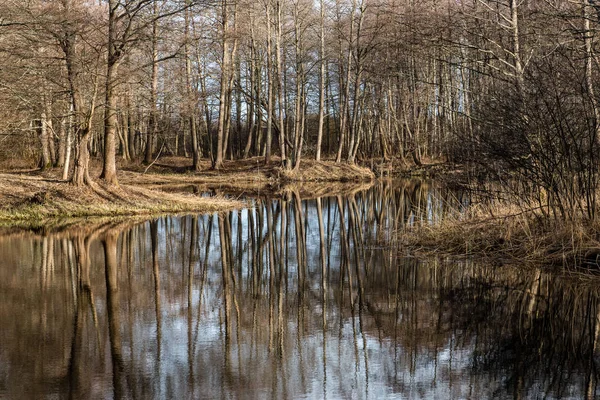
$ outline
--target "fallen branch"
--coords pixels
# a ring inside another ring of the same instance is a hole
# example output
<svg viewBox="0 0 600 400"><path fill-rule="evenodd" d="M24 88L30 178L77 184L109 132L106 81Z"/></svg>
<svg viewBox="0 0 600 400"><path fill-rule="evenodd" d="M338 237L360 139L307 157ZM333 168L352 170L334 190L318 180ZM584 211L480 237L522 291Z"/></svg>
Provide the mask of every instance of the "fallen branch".
<svg viewBox="0 0 600 400"><path fill-rule="evenodd" d="M163 141L162 145L155 159L147 166L142 174L146 174L149 168L156 163L156 162L160 156L165 146L165 142Z"/></svg>

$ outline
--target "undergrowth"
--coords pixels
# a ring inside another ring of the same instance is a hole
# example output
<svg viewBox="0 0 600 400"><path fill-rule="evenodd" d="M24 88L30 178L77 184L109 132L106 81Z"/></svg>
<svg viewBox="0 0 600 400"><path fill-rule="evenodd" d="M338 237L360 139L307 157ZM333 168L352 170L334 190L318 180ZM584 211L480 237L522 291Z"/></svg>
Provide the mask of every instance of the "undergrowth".
<svg viewBox="0 0 600 400"><path fill-rule="evenodd" d="M600 225L583 219L566 222L540 215L533 210L522 210L515 206L497 206L474 207L466 214L452 213L434 224L420 224L407 227L398 232L398 239L405 249L415 253L476 256L499 262L520 262L567 267L582 267L600 270L600 243L599 239Z"/></svg>

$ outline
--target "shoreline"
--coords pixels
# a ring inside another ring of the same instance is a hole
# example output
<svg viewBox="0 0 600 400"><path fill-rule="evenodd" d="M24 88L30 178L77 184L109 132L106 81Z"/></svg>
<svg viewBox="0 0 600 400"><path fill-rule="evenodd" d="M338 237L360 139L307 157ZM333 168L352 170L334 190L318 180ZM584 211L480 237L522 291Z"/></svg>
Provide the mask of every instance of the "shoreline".
<svg viewBox="0 0 600 400"><path fill-rule="evenodd" d="M246 206L244 202L220 197L209 198L177 193L167 193L136 186L122 185L118 187L111 187L98 183L84 187L74 187L65 182L52 182L43 178L29 177L20 175L0 174L0 196L4 198L11 197L0 209L0 226L7 227L19 226L31 229L45 226L68 225L76 221L131 218L143 216L147 217L168 214L195 212L201 213L226 211ZM4 192L13 188L12 194L8 196Z"/></svg>
<svg viewBox="0 0 600 400"><path fill-rule="evenodd" d="M480 214L458 218L447 218L437 224L416 226L396 232L396 241L410 254L432 256L463 257L475 258L497 264L519 264L581 272L600 272L600 227L584 221L567 222L541 217L532 211L521 211L509 210L497 212L493 216Z"/></svg>
<svg viewBox="0 0 600 400"><path fill-rule="evenodd" d="M331 195L348 195L370 188L377 181L373 172L368 168L334 163L330 161L315 162L311 161L303 162L301 170L291 173L279 169L279 160L275 158L269 166L260 163L258 158L239 161L227 161L221 171L210 170L206 160L201 171L193 172L184 164L190 160L180 158L168 158L149 168L138 165L122 165L118 175L120 186L107 186L99 179L89 186L75 187L57 178L58 170L0 173L0 197L4 200L0 208L0 231L24 229L34 230L57 229L102 221L141 220L166 215L222 212L250 206L238 198L260 196L290 198L294 195L304 200ZM567 224L509 204L483 206L475 202L466 214L451 214L436 224L412 226L395 233L395 241L410 254L431 256L474 257L500 264L509 263L533 264L537 266L558 267L568 270L581 267L583 271L600 271L600 227L586 221L575 221ZM451 185L465 177L465 169L454 164L437 163L405 170L395 170L393 178L410 179L434 179ZM99 164L93 163L91 171L92 176L99 175ZM201 197L202 193L212 193L214 197ZM390 174L382 179L392 178Z"/></svg>
<svg viewBox="0 0 600 400"><path fill-rule="evenodd" d="M120 218L196 212L201 213L226 211L247 206L245 202L227 198L223 194L233 194L238 195L268 193L275 195L284 195L290 191L304 194L327 193L326 187L330 185L338 187L341 193L374 182L374 174L366 168L329 162L303 162L300 171L282 171L278 166L278 161L275 157L269 166L261 165L256 158L242 161L228 161L221 171L210 170L206 161L203 170L196 172L188 171L186 166L181 164L190 160L185 159L165 160L173 164L159 163L148 168L141 166L123 166L118 172L119 186L109 186L97 179L90 186L76 187L58 178L59 170L37 171L16 171L0 172L0 225L6 227L18 226L31 227L60 224L65 220L82 219ZM99 173L99 164L93 161L89 174L96 177ZM217 193L216 197L203 197L198 195L207 192ZM182 192L181 187L195 187L188 193ZM308 186L309 190L303 190L303 186Z"/></svg>

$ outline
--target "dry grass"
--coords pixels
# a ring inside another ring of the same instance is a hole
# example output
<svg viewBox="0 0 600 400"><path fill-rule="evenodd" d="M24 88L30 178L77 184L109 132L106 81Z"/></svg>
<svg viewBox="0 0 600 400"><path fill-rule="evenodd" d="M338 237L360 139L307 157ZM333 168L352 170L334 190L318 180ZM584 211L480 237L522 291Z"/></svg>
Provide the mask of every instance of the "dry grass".
<svg viewBox="0 0 600 400"><path fill-rule="evenodd" d="M337 164L331 161L318 161L310 160L302 161L299 170L286 170L281 167L280 157L273 157L270 163L266 166L262 157L255 157L243 160L225 161L222 169L216 171L211 169L208 161L202 161L200 171L191 171L189 160L181 157L170 157L162 159L144 174L144 167L137 165L125 166L119 174L120 182L165 191L174 191L194 193L210 192L241 196L281 195L291 191L296 191L304 198L315 198L317 194L344 193L354 190L358 185L362 188L373 183L374 175L369 169L343 163Z"/></svg>
<svg viewBox="0 0 600 400"><path fill-rule="evenodd" d="M266 167L263 158L256 157L244 160L225 161L222 170L212 170L209 162L205 160L201 161L199 171L191 171L191 160L180 157L169 157L161 159L149 168L139 164L124 165L119 172L120 182L139 185L153 185L182 183L195 184L224 184L257 186L276 182L275 173L278 164L275 159Z"/></svg>
<svg viewBox="0 0 600 400"><path fill-rule="evenodd" d="M217 171L211 169L209 161L202 161L200 171L191 171L189 160L181 157L168 157L151 166L145 174L139 174L145 171L145 167L135 164L127 165L122 168L120 179L127 181L136 178L135 184L144 184L183 183L213 185L225 185L230 187L247 188L258 188L262 186L276 186L286 182L366 182L374 180L374 174L367 168L330 161L303 160L298 170L286 170L281 167L281 161L279 157L274 156L269 164L265 164L263 157L254 157L242 160L224 161L223 168Z"/></svg>
<svg viewBox="0 0 600 400"><path fill-rule="evenodd" d="M191 171L190 160L182 157L165 157L148 167L135 163L120 162L118 178L121 187L109 187L98 181L89 187L77 188L69 185L58 178L60 172L56 169L43 172L32 170L0 174L0 224L14 224L20 221L41 221L60 218L112 217L184 212L208 212L241 207L241 203L220 198L202 198L197 195L206 192L246 195L259 194L281 194L291 190L285 187L291 182L301 182L290 189L306 196L316 193L331 193L332 188L315 187L313 182L337 182L335 186L343 182L372 182L374 175L369 169L326 161L303 161L298 171L282 170L279 157L273 157L269 164L264 164L264 158L256 157L244 160L226 161L220 171L211 170L209 161L202 161L200 171ZM99 176L101 166L98 160L92 160L90 176ZM352 190L345 187L341 191Z"/></svg>
<svg viewBox="0 0 600 400"><path fill-rule="evenodd" d="M532 211L523 211L514 206L495 206L492 211L488 206L485 210L477 207L467 216L456 215L445 218L438 224L413 226L398 233L399 240L405 248L415 253L475 256L498 262L514 262L568 267L579 266L594 269L599 269L600 253L599 226L577 222L566 223L542 218Z"/></svg>
<svg viewBox="0 0 600 400"><path fill-rule="evenodd" d="M10 224L22 221L41 221L58 218L109 217L185 212L207 212L220 211L243 206L242 203L222 198L204 198L192 195L167 193L124 184L119 187L109 187L98 182L88 187L74 187L59 180L21 174L0 174L0 197L2 201L0 208L0 224Z"/></svg>
<svg viewBox="0 0 600 400"><path fill-rule="evenodd" d="M280 178L286 182L361 182L374 180L375 176L373 172L369 169L355 165L340 163L336 163L329 161L321 161L307 160L301 162L298 170L287 170L280 168L277 171Z"/></svg>
<svg viewBox="0 0 600 400"><path fill-rule="evenodd" d="M421 165L416 165L412 158L403 158L391 157L387 159L377 158L372 158L360 160L359 164L367 168L373 172L375 176L380 177L419 178L424 179L449 180L451 181L464 180L469 173L469 169L466 165L450 162L444 158L433 158L423 157L421 160Z"/></svg>

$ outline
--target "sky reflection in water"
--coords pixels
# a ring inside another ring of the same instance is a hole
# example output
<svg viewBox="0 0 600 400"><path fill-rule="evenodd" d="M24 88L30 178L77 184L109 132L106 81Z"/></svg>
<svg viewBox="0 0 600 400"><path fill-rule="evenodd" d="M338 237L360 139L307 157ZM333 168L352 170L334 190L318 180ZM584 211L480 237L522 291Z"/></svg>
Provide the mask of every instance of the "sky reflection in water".
<svg viewBox="0 0 600 400"><path fill-rule="evenodd" d="M139 224L96 225L44 235L14 234L0 238L0 319L0 398L358 398L595 398L597 382L599 315L597 291L536 270L507 266L490 266L475 260L459 261L407 258L391 233L410 222L440 220L448 210L467 204L465 195L417 182L394 182L343 196L304 200L292 193L286 200L256 198L254 208L221 215L167 217Z"/></svg>

